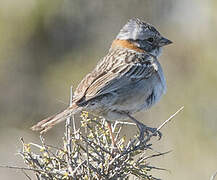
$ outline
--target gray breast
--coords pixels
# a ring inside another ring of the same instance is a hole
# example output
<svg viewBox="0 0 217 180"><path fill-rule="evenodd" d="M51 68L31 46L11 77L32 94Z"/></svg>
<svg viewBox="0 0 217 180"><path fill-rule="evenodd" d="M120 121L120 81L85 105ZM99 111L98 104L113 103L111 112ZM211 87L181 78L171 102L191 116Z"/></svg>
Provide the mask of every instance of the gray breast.
<svg viewBox="0 0 217 180"><path fill-rule="evenodd" d="M133 113L143 110L145 110L151 107L158 102L163 94L165 93L166 89L166 85L162 70L155 72L152 76L147 79L145 79L135 83L136 84L130 84L132 85L125 88L127 89L123 88L119 89L118 94L118 98L115 104L112 105L111 109L113 110L120 111L124 111L128 112Z"/></svg>

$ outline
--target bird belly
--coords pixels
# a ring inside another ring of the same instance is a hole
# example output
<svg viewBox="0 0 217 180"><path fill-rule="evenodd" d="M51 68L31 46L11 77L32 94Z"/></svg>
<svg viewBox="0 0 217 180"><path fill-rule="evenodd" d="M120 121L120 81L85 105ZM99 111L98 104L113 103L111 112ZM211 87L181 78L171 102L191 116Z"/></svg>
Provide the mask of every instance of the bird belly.
<svg viewBox="0 0 217 180"><path fill-rule="evenodd" d="M96 98L91 100L87 102L86 106L83 106L83 110L86 110L93 113L94 114L99 115L104 117L108 120L112 120L125 119L127 118L126 113L132 114L142 110L146 110L153 106L153 105L159 101L162 95L165 91L166 86L164 82L161 81L158 74L156 73L149 78L138 81L132 83L122 87L112 92L105 94L101 96L97 96Z"/></svg>
<svg viewBox="0 0 217 180"><path fill-rule="evenodd" d="M124 119L127 117L123 114L117 112L126 112L132 114L139 111L148 109L158 102L160 99L165 90L164 88L165 88L164 84L159 80L157 76L151 77L152 78L142 80L130 86L124 87L120 89L116 92L118 97L113 105L109 107L109 110L107 114L108 118L113 120L120 119Z"/></svg>

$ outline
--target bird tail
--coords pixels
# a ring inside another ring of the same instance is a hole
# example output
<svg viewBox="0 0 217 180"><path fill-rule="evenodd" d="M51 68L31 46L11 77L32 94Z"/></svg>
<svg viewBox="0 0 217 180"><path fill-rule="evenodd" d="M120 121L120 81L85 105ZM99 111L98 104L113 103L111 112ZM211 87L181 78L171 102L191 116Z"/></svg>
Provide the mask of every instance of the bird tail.
<svg viewBox="0 0 217 180"><path fill-rule="evenodd" d="M30 128L34 131L40 131L41 135L42 134L46 132L50 129L55 125L65 120L73 114L77 113L78 111L79 113L79 107L75 104L71 107L69 107L66 109L57 114L51 116L45 119L44 119L36 124L37 125L35 125Z"/></svg>

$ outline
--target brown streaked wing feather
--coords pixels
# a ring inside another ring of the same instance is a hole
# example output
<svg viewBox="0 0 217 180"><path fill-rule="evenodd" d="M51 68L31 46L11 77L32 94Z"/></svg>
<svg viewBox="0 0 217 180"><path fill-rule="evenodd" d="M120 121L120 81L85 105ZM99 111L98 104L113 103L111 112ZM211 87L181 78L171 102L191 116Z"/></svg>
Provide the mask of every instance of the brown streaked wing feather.
<svg viewBox="0 0 217 180"><path fill-rule="evenodd" d="M76 102L78 101L84 97L88 88L90 87L93 82L101 77L105 74L106 74L108 69L109 69L108 65L111 58L112 57L114 52L108 52L110 53L106 56L100 61L98 63L95 69L84 77L84 78L79 84L74 93L73 101Z"/></svg>
<svg viewBox="0 0 217 180"><path fill-rule="evenodd" d="M90 73L86 75L84 79L80 82L74 93L73 101L76 102L83 98L85 95L86 91L91 84L95 79L96 78L93 73Z"/></svg>
<svg viewBox="0 0 217 180"><path fill-rule="evenodd" d="M126 52L124 57L122 53L121 58L116 56L116 60L113 56L108 57L108 56L100 63L99 63L97 67L92 73L88 74L78 87L76 93L81 92L78 94L80 99L84 96L86 101L101 95L112 92L128 84L132 83L132 81L140 80L149 77L154 71L154 67L150 64L143 64L138 61L136 62L138 63L132 62L126 63L127 55L130 55ZM134 54L134 61L136 57Z"/></svg>
<svg viewBox="0 0 217 180"><path fill-rule="evenodd" d="M140 65L126 64L125 71L121 74L109 72L104 76L99 79L92 84L91 85L88 89L86 93L86 100L90 100L90 99L104 94L113 92L116 90L132 83L132 82L139 81L142 79L148 78L155 70L153 67L153 66L148 67L144 65Z"/></svg>

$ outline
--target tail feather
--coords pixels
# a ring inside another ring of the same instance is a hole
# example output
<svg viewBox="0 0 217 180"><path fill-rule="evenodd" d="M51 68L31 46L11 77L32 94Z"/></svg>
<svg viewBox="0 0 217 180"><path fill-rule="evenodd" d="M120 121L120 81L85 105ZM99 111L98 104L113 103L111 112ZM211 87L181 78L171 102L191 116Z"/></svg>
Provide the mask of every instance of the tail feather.
<svg viewBox="0 0 217 180"><path fill-rule="evenodd" d="M59 113L49 117L39 122L35 125L30 128L34 131L40 131L41 134L46 132L50 129L55 125L67 119L67 117L68 117L72 114L74 114L78 112L78 108L74 107L68 107L68 108Z"/></svg>

